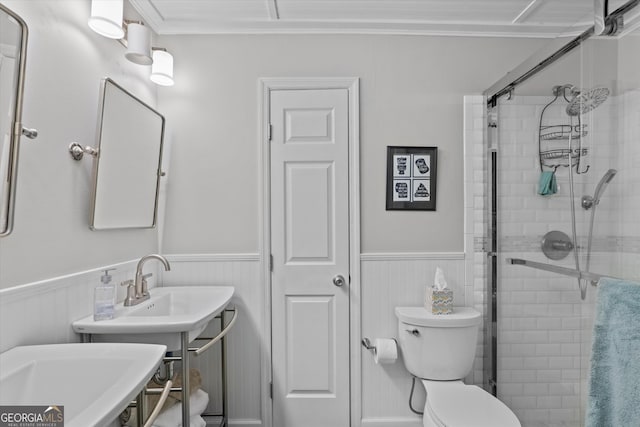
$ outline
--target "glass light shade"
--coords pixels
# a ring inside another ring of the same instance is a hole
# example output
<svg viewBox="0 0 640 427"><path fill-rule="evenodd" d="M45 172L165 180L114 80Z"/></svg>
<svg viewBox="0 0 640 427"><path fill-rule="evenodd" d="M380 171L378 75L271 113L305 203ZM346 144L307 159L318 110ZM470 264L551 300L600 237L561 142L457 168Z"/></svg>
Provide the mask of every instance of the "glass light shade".
<svg viewBox="0 0 640 427"><path fill-rule="evenodd" d="M124 31L122 27L123 15L123 0L92 0L91 11L91 16L88 22L89 27L94 31L102 36L114 39L120 39L124 37Z"/></svg>
<svg viewBox="0 0 640 427"><path fill-rule="evenodd" d="M151 81L159 85L166 86L171 86L174 84L173 75L173 56L168 52L161 50L153 50L153 60L152 69L150 77Z"/></svg>
<svg viewBox="0 0 640 427"><path fill-rule="evenodd" d="M127 52L125 53L125 57L132 62L141 65L151 65L153 61L151 55L151 31L143 25L136 23L130 23L127 27Z"/></svg>

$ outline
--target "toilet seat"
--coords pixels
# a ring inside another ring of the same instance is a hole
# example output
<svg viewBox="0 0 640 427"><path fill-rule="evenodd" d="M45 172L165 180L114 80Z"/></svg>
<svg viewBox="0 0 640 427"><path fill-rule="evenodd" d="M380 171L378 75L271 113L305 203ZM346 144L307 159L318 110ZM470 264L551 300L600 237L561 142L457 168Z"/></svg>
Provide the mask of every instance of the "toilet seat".
<svg viewBox="0 0 640 427"><path fill-rule="evenodd" d="M427 398L425 408L425 416L429 416L440 427L493 427L497 426L504 427L522 427L515 415L504 403L479 387L471 385L466 385L460 381L439 381L421 380L427 393Z"/></svg>

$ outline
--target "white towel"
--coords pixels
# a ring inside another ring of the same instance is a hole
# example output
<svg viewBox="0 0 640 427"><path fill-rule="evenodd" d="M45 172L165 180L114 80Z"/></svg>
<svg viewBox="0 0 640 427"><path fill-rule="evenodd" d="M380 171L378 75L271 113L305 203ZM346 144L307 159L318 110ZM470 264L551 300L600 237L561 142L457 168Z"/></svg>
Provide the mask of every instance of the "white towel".
<svg viewBox="0 0 640 427"><path fill-rule="evenodd" d="M189 400L190 410L190 427L206 427L206 423L200 415L205 411L209 401L209 395L201 389L199 389L191 395ZM182 403L178 403L160 413L154 422L153 427L182 427Z"/></svg>

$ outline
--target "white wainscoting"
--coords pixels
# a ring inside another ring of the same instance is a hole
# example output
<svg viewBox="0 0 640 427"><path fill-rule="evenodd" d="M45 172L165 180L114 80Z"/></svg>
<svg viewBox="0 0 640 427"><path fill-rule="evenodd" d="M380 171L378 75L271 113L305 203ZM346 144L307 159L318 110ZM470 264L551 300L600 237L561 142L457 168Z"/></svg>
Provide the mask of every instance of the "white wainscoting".
<svg viewBox="0 0 640 427"><path fill-rule="evenodd" d="M126 290L118 286L120 282L133 278L137 260L105 266L94 269L0 290L0 353L17 346L26 345L79 342L79 335L72 331L71 322L93 313L93 298L95 286L99 284L103 269L117 269L110 272L113 282L118 288L118 301L124 300ZM154 284L152 277L150 285Z"/></svg>
<svg viewBox="0 0 640 427"><path fill-rule="evenodd" d="M371 339L397 337L397 319L394 312L395 306L423 306L426 286L432 286L436 268L441 266L449 286L454 291L454 306L474 306L473 279L466 277L465 257L463 253L377 254L361 254L361 302L362 336ZM375 365L372 353L362 347L362 426L372 425L379 426L421 426L421 417L412 413L407 405L411 387L411 377L405 368L401 356L395 364ZM424 407L424 393L421 385L416 383L416 392L414 396L414 408L421 411ZM481 378L482 358L477 356L473 374L466 381L474 383L474 378ZM482 334L479 334L478 349L480 355Z"/></svg>
<svg viewBox="0 0 640 427"><path fill-rule="evenodd" d="M237 307L239 318L226 339L227 350L228 406L229 425L238 426L263 426L261 405L263 382L262 356L264 350L263 315L263 302L264 294L262 286L259 254L246 254L187 254L165 255L171 264L171 271L161 273L163 286L214 285L235 286L235 293L231 303ZM203 354L193 366L201 370L203 378L203 387L209 392L211 402L208 410L217 411L221 410L219 375L218 366L220 354L216 351Z"/></svg>
<svg viewBox="0 0 640 427"><path fill-rule="evenodd" d="M228 338L228 393L229 424L235 426L267 426L262 410L266 393L262 392L268 374L262 366L262 355L265 343L263 313L265 291L262 284L260 254L210 254L182 255L166 255L171 264L170 272L158 271L156 264L148 264L144 269L154 269L156 279L165 286L196 285L231 285L237 289L232 302L238 307L240 316ZM395 306L422 305L426 286L432 283L436 267L442 267L450 286L454 291L455 305L474 305L473 279L466 277L464 253L370 253L361 255L362 295L360 303L362 324L361 335L353 339L397 336L397 321L394 314ZM80 338L71 329L71 322L92 312L93 288L99 281L102 269L116 267L112 277L116 284L133 277L137 260L114 265L0 291L0 351L5 351L17 345L68 342L77 342ZM361 426L393 427L420 427L422 418L410 412L407 402L412 381L401 359L391 365L376 365L370 352L361 347L362 395L353 397L361 400ZM198 362L203 375L218 375L216 369L219 356L214 352L212 361ZM417 385L413 407L422 409L424 402L422 387ZM472 382L481 377L482 362L478 356L473 373L466 381ZM211 390L214 410L221 404L215 402L220 388L214 377ZM119 289L119 299L124 298L124 289Z"/></svg>
<svg viewBox="0 0 640 427"><path fill-rule="evenodd" d="M194 255L167 255L172 267L171 272L162 272L162 283L167 286L192 285L231 285L236 287L236 293L232 301L240 310L240 317L228 340L229 413L230 425L263 425L261 408L262 384L268 377L261 367L261 353L265 340L262 321L264 291L261 283L260 258L259 254L198 254ZM361 316L363 322L361 337L395 337L397 328L394 307L402 305L422 305L426 286L432 283L436 267L442 268L456 296L455 305L474 305L473 281L465 278L465 258L463 253L371 253L361 255L362 285ZM407 403L412 380L400 359L396 364L379 366L374 363L370 352L362 348L362 396L354 397L362 401L361 426L396 426L417 427L421 425L421 418L410 412ZM415 407L424 407L424 394L420 387L416 387ZM473 369L482 371L481 359ZM472 381L479 375L475 372L468 380Z"/></svg>

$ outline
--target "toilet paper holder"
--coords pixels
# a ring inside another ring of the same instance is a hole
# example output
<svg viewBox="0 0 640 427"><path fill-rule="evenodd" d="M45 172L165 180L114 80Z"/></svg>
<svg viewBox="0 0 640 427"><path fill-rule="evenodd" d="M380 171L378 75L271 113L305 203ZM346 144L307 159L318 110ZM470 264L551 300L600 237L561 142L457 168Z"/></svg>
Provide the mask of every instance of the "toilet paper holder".
<svg viewBox="0 0 640 427"><path fill-rule="evenodd" d="M365 337L361 340L361 344L368 350L373 351L371 352L375 355L377 351L377 348L373 345L371 343L370 339ZM395 338L391 338L396 342L396 346L397 345L397 341Z"/></svg>
<svg viewBox="0 0 640 427"><path fill-rule="evenodd" d="M372 345L369 339L369 338L364 337L361 341L362 345L368 350L372 351L374 355L376 352L376 347Z"/></svg>

